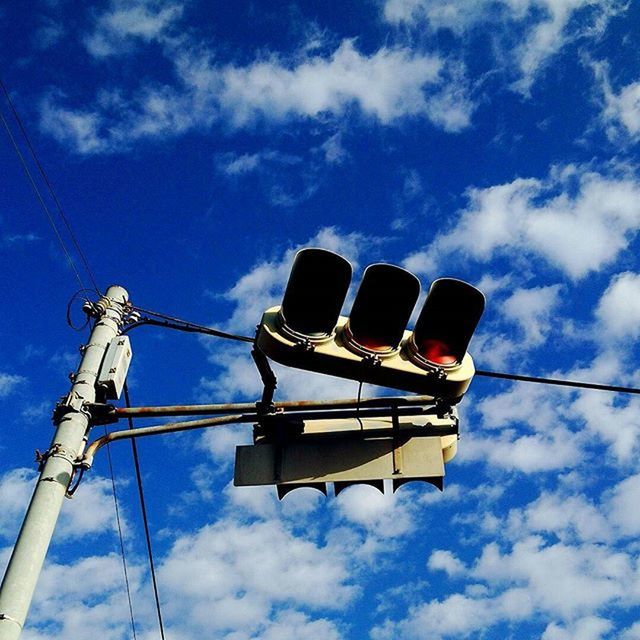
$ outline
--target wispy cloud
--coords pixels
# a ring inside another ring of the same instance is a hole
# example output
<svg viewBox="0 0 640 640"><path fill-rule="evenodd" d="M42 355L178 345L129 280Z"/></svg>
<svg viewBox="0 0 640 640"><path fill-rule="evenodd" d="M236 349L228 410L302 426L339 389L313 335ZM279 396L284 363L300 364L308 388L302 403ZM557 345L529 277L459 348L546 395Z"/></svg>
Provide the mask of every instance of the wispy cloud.
<svg viewBox="0 0 640 640"><path fill-rule="evenodd" d="M345 40L327 58L313 51L305 51L289 59L274 56L242 66L215 63L210 52L195 49L189 52L168 50L168 54L175 63L176 82L171 86L145 85L125 97L118 90L101 91L92 106L73 107L66 105L63 94L50 93L41 104L41 128L82 155L124 151L138 140L160 140L173 137L191 129L207 129L215 122L237 129L304 119L323 121L327 118L340 119L355 107L364 117L388 126L407 118L424 118L446 131L456 132L469 127L474 107L461 65L451 65L437 55L417 52L407 48L383 47L370 55L359 52L352 40ZM334 140L333 148L325 151L333 162L341 156Z"/></svg>
<svg viewBox="0 0 640 640"><path fill-rule="evenodd" d="M520 76L511 85L512 89L526 95L554 55L569 44L585 38L596 38L602 34L610 19L626 9L627 3L617 0L469 0L453 3L442 0L386 0L383 9L384 19L392 24L419 29L426 25L434 31L446 29L462 38L472 30L491 25L493 42L499 53L496 62L501 71Z"/></svg>
<svg viewBox="0 0 640 640"><path fill-rule="evenodd" d="M101 58L128 53L137 39L147 43L160 40L166 35L167 31L182 15L183 8L180 3L167 3L160 0L111 0L108 9L97 17L93 31L84 38L84 43L89 53L96 58Z"/></svg>
<svg viewBox="0 0 640 640"><path fill-rule="evenodd" d="M440 260L457 252L479 261L488 261L501 253L527 266L526 256L543 258L547 263L577 280L612 263L636 235L640 221L640 183L630 167L615 164L598 172L591 166L569 165L552 169L546 179L518 178L508 183L481 189L471 189L468 194L469 204L452 230L439 234L427 249L413 254L406 261L407 268L424 273L434 270Z"/></svg>

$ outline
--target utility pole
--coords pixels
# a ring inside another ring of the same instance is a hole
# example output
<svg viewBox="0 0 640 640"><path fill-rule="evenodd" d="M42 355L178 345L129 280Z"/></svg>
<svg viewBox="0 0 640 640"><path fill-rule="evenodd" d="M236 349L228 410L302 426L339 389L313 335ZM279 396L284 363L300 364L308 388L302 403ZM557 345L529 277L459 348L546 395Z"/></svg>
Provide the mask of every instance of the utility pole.
<svg viewBox="0 0 640 640"><path fill-rule="evenodd" d="M42 457L40 475L9 563L0 590L0 640L17 640L21 633L34 591L67 490L74 474L76 461L83 451L86 444L90 427L90 416L86 409L86 404L96 402L96 381L107 348L113 338L119 334L124 317L128 310L128 293L124 288L112 285L98 302L91 303L90 314L97 317L88 342L81 350L82 358L78 369L74 376L70 392L56 410L56 430L50 448Z"/></svg>

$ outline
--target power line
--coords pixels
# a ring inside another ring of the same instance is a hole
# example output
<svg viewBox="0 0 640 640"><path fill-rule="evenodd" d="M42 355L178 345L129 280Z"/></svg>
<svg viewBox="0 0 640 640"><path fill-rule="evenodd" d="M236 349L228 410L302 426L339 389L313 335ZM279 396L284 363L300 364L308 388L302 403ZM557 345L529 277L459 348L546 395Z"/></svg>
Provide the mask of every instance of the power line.
<svg viewBox="0 0 640 640"><path fill-rule="evenodd" d="M480 370L476 370L475 375L516 381L520 381L559 386L614 392L633 394L640 394L640 388L619 386L614 385L583 382L549 378L519 375L519 374L504 373Z"/></svg>
<svg viewBox="0 0 640 640"><path fill-rule="evenodd" d="M111 453L109 445L107 443L107 450L108 466L110 473L112 493L114 504L119 540L120 551L121 555L128 602L133 639L137 639L133 610L130 586L125 551L120 515L116 490ZM106 436L107 431L105 425L104 430Z"/></svg>
<svg viewBox="0 0 640 640"><path fill-rule="evenodd" d="M19 114L2 79L0 77L0 87L3 93L33 160L57 209L59 217L65 226L75 249L96 292L101 293L87 259L77 239L49 178L37 154ZM10 139L13 147L40 203L43 208L66 257L83 289L84 287L68 250L49 210L46 206L34 179L31 174L25 159L6 120L0 112L0 117Z"/></svg>
<svg viewBox="0 0 640 640"><path fill-rule="evenodd" d="M31 185L38 201L47 218L65 256L81 288L81 289L87 289L80 275L60 233L33 177L29 169L25 159L6 120L0 111L0 119L7 133L25 174Z"/></svg>
<svg viewBox="0 0 640 640"><path fill-rule="evenodd" d="M136 441L132 438L131 443L138 490L147 548L151 576L157 615L161 639L165 640L165 635L159 595L156 576L155 565L152 548L145 500ZM127 407L131 406L127 383L125 381L124 390L125 403ZM129 429L133 429L133 422L130 416L128 418Z"/></svg>
<svg viewBox="0 0 640 640"><path fill-rule="evenodd" d="M168 328L186 332L199 333L216 337L249 343L255 343L254 338L231 333L208 327L174 317L168 315L134 306L133 309L138 312L150 315L161 319L147 318L142 318L135 324L130 326L130 328L144 324Z"/></svg>

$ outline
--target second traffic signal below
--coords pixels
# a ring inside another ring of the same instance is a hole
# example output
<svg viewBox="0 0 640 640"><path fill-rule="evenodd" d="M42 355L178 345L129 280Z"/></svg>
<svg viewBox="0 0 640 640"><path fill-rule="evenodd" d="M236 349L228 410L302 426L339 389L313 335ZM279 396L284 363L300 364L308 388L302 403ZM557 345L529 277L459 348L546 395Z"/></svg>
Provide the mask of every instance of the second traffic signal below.
<svg viewBox="0 0 640 640"><path fill-rule="evenodd" d="M466 350L484 309L484 295L468 283L452 278L441 278L433 282L413 331L407 330L407 325L419 295L420 284L416 276L396 265L374 264L367 267L355 298L349 317L339 315L349 288L352 271L350 263L341 256L323 249L310 248L299 251L294 260L282 305L270 308L264 314L257 334L257 345L267 356L284 365L431 396L452 404L458 402L466 391L475 372L472 358Z"/></svg>

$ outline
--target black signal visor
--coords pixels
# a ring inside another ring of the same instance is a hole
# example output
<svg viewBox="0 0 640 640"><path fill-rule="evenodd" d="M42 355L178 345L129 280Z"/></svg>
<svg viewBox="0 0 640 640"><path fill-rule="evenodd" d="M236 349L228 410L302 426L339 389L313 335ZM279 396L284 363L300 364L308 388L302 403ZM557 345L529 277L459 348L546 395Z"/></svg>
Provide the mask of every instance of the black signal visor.
<svg viewBox="0 0 640 640"><path fill-rule="evenodd" d="M442 365L450 365L461 362L486 305L484 296L478 289L463 281L451 278L442 278L433 282L416 324L413 335L414 345L419 355L431 362Z"/></svg>
<svg viewBox="0 0 640 640"><path fill-rule="evenodd" d="M416 276L397 266L385 264L373 264L366 269L355 299L349 321L348 328L354 342L372 352L388 352L398 348L419 294L420 284Z"/></svg>
<svg viewBox="0 0 640 640"><path fill-rule="evenodd" d="M351 281L352 269L351 265L345 258L328 250L316 248L307 248L299 251L295 256L281 307L281 313L286 327L297 333L311 337L323 337L331 334L334 330Z"/></svg>

